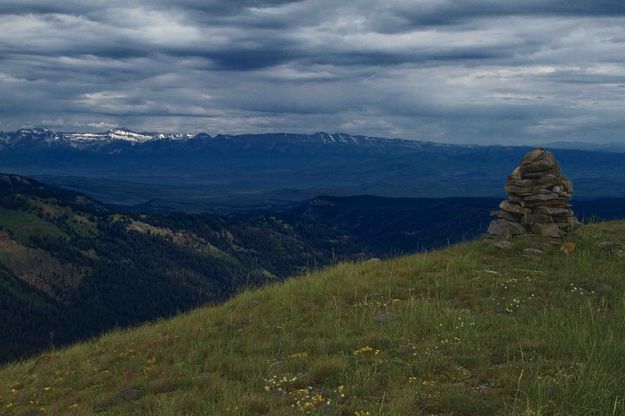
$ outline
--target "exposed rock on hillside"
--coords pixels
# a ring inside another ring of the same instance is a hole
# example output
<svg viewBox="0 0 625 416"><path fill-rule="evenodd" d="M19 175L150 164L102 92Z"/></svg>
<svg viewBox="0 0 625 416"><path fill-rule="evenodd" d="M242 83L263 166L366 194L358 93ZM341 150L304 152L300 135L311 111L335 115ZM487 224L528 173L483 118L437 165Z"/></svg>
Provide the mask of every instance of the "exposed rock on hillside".
<svg viewBox="0 0 625 416"><path fill-rule="evenodd" d="M515 168L509 177L505 189L509 197L499 205L500 210L491 212L492 216L496 217L490 224L487 232L489 237L499 241L509 239L515 236L533 234L555 243L559 242L566 233L580 225L568 202L573 192L573 188L567 177L560 172L560 167L552 153L541 148L537 148L524 156L519 166Z"/></svg>

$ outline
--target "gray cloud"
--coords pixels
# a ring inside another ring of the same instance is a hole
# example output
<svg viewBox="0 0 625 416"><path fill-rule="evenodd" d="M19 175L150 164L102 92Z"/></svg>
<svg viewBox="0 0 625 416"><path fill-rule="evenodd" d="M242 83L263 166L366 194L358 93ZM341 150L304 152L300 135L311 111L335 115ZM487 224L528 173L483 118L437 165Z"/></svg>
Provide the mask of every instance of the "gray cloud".
<svg viewBox="0 0 625 416"><path fill-rule="evenodd" d="M396 15L412 23L434 25L448 24L460 21L464 21L480 17L520 16L568 16L591 17L625 15L625 3L619 0L526 0L519 2L504 0L428 0L420 2L404 1L393 2L391 9Z"/></svg>
<svg viewBox="0 0 625 416"><path fill-rule="evenodd" d="M560 140L619 141L625 131L625 3L619 0L529 0L521 3L504 0L348 0L341 2L327 0L275 1L183 0L82 2L12 1L0 2L0 129L14 129L28 124L68 130L98 130L119 124L141 130L172 130L240 133L270 131L346 131L350 133L469 143L537 143Z"/></svg>

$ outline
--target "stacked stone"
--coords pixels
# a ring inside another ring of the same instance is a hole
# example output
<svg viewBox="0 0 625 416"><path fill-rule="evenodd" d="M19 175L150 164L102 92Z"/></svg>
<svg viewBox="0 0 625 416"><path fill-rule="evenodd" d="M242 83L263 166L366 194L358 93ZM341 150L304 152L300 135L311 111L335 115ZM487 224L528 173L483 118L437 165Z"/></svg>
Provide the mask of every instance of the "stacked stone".
<svg viewBox="0 0 625 416"><path fill-rule="evenodd" d="M508 182L505 187L509 197L499 205L500 210L491 212L492 216L496 217L490 224L487 232L490 237L499 240L506 240L516 236L529 234L538 236L557 244L566 233L580 225L572 210L568 201L573 192L572 185L565 175L561 174L559 165L552 153L541 148L537 148L524 156L520 164L508 177Z"/></svg>

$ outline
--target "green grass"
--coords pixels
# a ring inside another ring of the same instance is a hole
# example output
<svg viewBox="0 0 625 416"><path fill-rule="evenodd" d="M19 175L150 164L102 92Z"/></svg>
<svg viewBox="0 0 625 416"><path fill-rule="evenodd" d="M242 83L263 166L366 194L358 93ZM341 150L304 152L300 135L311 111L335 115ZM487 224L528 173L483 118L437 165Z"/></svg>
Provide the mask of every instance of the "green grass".
<svg viewBox="0 0 625 416"><path fill-rule="evenodd" d="M42 219L30 212L3 208L2 208L0 208L0 226L11 233L16 240L24 244L28 244L32 236L49 236L55 238L66 238L67 236L60 228Z"/></svg>
<svg viewBox="0 0 625 416"><path fill-rule="evenodd" d="M520 240L511 251L500 251L485 242L473 242L430 253L403 257L377 263L348 263L252 292L245 292L223 305L199 309L176 318L110 334L94 340L0 369L0 414L21 415L301 415L610 415L625 415L625 266L617 255L597 248L596 242L610 239L620 251L625 243L625 222L613 222L587 226L571 239L578 247L569 257L555 247L544 247L544 256L526 257L521 250L530 244ZM383 312L389 320L377 322Z"/></svg>

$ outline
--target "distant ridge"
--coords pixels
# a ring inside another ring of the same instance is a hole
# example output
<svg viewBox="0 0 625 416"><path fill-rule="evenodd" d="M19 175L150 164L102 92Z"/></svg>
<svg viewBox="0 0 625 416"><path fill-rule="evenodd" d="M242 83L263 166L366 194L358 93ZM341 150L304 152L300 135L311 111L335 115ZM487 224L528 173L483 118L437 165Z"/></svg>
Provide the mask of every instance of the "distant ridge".
<svg viewBox="0 0 625 416"><path fill-rule="evenodd" d="M558 149L572 149L590 151L600 151L604 152L625 153L625 142L596 143L585 142L579 141L560 141L547 144L547 147Z"/></svg>
<svg viewBox="0 0 625 416"><path fill-rule="evenodd" d="M317 132L312 134L286 133L230 134L220 134L212 136L204 132L194 134L186 132L178 133L136 131L123 127L109 130L105 132L73 132L55 131L45 128L36 127L19 129L14 131L0 131L0 142L9 145L16 144L26 141L32 143L53 143L80 144L112 142L118 141L139 144L155 141L192 140L213 140L220 141L239 140L243 141L252 140L264 140L285 141L290 143L301 142L309 142L338 145L356 145L390 141L410 143L416 145L423 143L436 144L432 142L394 138L376 137L343 133L337 133Z"/></svg>
<svg viewBox="0 0 625 416"><path fill-rule="evenodd" d="M89 195L102 202L119 206L132 206L148 204L156 210L198 212L210 210L225 213L253 207L269 207L301 201L321 194L341 196L367 194L390 197L433 198L458 196L473 197L502 197L502 180L514 164L530 149L526 147L442 144L429 141L400 139L322 132L310 134L284 133L232 134L137 132L122 128L100 133L57 132L40 127L0 133L0 171L17 173L64 186ZM563 148L555 153L564 171L576 185L576 196L580 198L625 197L625 153L594 152Z"/></svg>

